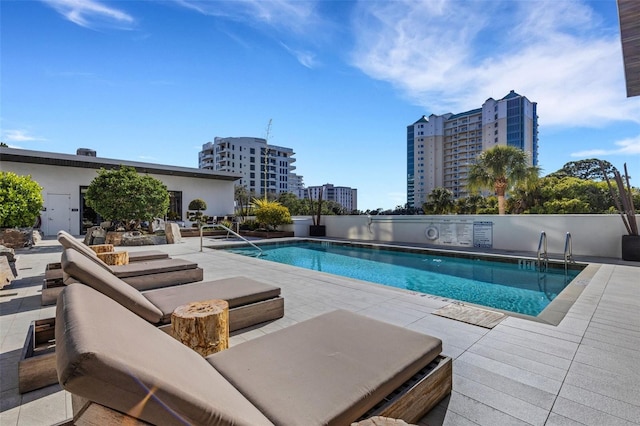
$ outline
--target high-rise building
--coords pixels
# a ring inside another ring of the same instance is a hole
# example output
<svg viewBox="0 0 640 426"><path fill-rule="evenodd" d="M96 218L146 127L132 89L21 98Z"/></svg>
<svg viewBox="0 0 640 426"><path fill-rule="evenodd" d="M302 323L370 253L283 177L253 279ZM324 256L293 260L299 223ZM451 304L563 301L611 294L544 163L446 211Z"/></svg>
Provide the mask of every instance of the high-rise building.
<svg viewBox="0 0 640 426"><path fill-rule="evenodd" d="M513 146L529 153L529 165L538 165L538 129L537 104L512 91L500 100L487 99L480 108L456 114L449 114L424 116L407 127L407 202L410 207L421 207L434 188L442 187L451 191L455 199L467 196L467 172L479 154L498 145Z"/></svg>
<svg viewBox="0 0 640 426"><path fill-rule="evenodd" d="M295 161L293 149L267 144L266 139L249 137L231 137L225 138L215 137L213 142L207 142L199 154L199 168L238 173L243 177L236 183L259 195L267 193L277 194L290 192L289 178L295 168L293 164Z"/></svg>
<svg viewBox="0 0 640 426"><path fill-rule="evenodd" d="M347 212L351 212L357 209L357 189L348 187L336 186L328 183L320 186L310 186L305 189L303 198L317 200L321 189L323 193L323 200L333 201L341 205Z"/></svg>

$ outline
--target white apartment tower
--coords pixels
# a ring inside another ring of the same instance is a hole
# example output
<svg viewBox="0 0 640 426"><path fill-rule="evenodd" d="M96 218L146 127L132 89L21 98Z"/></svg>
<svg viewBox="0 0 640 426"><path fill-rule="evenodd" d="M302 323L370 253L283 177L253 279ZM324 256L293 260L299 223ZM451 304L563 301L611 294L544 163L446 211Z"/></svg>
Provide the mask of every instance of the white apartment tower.
<svg viewBox="0 0 640 426"><path fill-rule="evenodd" d="M266 139L249 137L231 137L225 138L215 137L213 142L207 142L199 154L199 168L238 173L242 175L238 183L258 195L264 195L265 192L275 194L290 192L289 178L296 166L291 165L295 162L293 149L267 144Z"/></svg>
<svg viewBox="0 0 640 426"><path fill-rule="evenodd" d="M480 153L497 145L514 146L528 153L530 165L537 165L538 135L537 104L512 91L500 100L487 99L480 108L461 113L424 116L407 127L407 202L410 207L421 207L433 189L441 187L451 190L455 199L465 197L469 194L466 188L468 167L473 164Z"/></svg>
<svg viewBox="0 0 640 426"><path fill-rule="evenodd" d="M348 187L335 186L328 183L320 186L309 186L304 191L304 197L301 198L316 200L319 198L319 193L322 188L323 200L334 201L342 206L347 212L351 212L357 209L357 189Z"/></svg>

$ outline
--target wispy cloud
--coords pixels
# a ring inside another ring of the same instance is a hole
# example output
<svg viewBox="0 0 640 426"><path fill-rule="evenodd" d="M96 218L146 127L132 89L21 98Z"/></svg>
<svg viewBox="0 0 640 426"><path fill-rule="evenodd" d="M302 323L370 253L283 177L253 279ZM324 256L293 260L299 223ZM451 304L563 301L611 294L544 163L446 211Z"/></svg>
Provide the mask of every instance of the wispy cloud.
<svg viewBox="0 0 640 426"><path fill-rule="evenodd" d="M353 64L371 77L389 82L403 92L405 96L431 113L459 112L476 107L489 97L499 98L513 90L540 104L539 112L541 123L546 125L597 126L619 120L640 121L640 99L625 99L624 78L619 36L615 29L602 27L602 22L589 6L580 1L464 2L457 0L404 0L391 2L360 2L354 15L353 27L356 43L352 58Z"/></svg>
<svg viewBox="0 0 640 426"><path fill-rule="evenodd" d="M14 129L10 130L5 130L3 136L3 141L7 142L22 142L41 141L45 141L45 138L38 137L30 135L27 130Z"/></svg>
<svg viewBox="0 0 640 426"><path fill-rule="evenodd" d="M98 1L92 0L41 0L54 9L68 20L78 25L90 29L107 28L130 29L135 23L135 19L127 13Z"/></svg>
<svg viewBox="0 0 640 426"><path fill-rule="evenodd" d="M640 155L640 135L633 138L629 138L613 143L617 148L588 150L571 153L571 157L586 158L607 155Z"/></svg>
<svg viewBox="0 0 640 426"><path fill-rule="evenodd" d="M195 0L174 0L179 5L206 15L215 16L245 22L251 25L264 24L276 29L289 32L304 33L318 20L319 15L315 13L316 1L276 0L237 0L229 2L214 1L206 2Z"/></svg>
<svg viewBox="0 0 640 426"><path fill-rule="evenodd" d="M316 60L316 55L311 52L303 50L298 50L291 48L286 44L281 42L281 45L291 54L297 59L300 64L306 67L311 69L315 68L318 64Z"/></svg>

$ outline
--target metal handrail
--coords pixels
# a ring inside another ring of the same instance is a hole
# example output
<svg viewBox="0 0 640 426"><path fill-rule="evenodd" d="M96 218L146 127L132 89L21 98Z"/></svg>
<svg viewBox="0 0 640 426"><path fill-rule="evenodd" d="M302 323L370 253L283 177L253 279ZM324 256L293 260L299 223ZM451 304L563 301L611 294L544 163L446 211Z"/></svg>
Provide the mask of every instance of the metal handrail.
<svg viewBox="0 0 640 426"><path fill-rule="evenodd" d="M263 252L262 249L247 239L226 226L221 224L209 224L201 226L200 231L200 251L203 252L203 229L208 228L222 228L227 231L227 235L230 233L234 235L247 243L258 250L260 256Z"/></svg>
<svg viewBox="0 0 640 426"><path fill-rule="evenodd" d="M564 251L564 255L565 273L567 272L569 262L574 263L575 263L572 256L572 237L569 231L566 234Z"/></svg>
<svg viewBox="0 0 640 426"><path fill-rule="evenodd" d="M541 256L545 263L545 271L548 264L547 240L546 232L545 231L541 231L539 243L537 251L537 255L538 269L541 270L542 265L541 260Z"/></svg>

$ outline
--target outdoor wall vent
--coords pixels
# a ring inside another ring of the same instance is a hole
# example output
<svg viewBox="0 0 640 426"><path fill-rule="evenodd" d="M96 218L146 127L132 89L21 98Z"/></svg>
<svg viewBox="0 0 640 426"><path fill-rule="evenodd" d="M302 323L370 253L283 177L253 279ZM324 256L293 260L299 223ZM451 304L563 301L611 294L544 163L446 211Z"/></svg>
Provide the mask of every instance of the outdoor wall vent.
<svg viewBox="0 0 640 426"><path fill-rule="evenodd" d="M77 155L88 156L92 157L96 157L96 151L91 149L85 148L78 148L76 154Z"/></svg>

